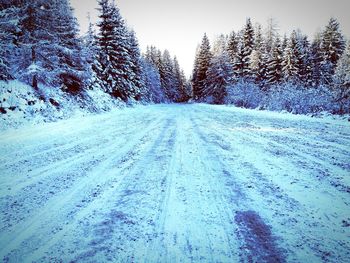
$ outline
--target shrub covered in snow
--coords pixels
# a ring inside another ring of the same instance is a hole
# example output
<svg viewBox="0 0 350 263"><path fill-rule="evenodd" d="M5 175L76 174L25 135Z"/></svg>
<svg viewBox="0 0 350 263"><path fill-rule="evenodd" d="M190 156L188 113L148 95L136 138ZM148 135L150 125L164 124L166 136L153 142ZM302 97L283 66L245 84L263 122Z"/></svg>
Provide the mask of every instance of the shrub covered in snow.
<svg viewBox="0 0 350 263"><path fill-rule="evenodd" d="M260 108L275 111L286 111L298 114L313 114L327 111L332 113L336 113L340 112L340 105L336 101L334 91L325 86L311 87L306 87L289 83L273 86L266 92L261 90L258 85L251 82L241 81L234 85L227 87L227 95L225 101L226 104L232 104L239 107L250 108Z"/></svg>
<svg viewBox="0 0 350 263"><path fill-rule="evenodd" d="M326 86L312 87L307 88L302 86L295 85L286 83L287 84L276 86L270 89L267 95L263 104L265 108L275 111L280 111L285 110L292 113L301 114L316 113L324 111L334 111L336 106L333 101L333 96L331 91Z"/></svg>
<svg viewBox="0 0 350 263"><path fill-rule="evenodd" d="M225 103L228 104L233 104L238 107L251 108L255 108L260 107L264 99L265 94L260 90L259 86L251 82L244 81L240 81L234 85L231 85L226 88L226 92L227 94L225 99Z"/></svg>

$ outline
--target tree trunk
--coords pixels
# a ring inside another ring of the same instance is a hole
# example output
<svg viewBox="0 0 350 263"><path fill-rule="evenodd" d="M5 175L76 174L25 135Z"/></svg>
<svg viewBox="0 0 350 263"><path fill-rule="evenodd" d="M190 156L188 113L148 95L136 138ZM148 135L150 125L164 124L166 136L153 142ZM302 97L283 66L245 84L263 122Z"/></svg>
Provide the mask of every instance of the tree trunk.
<svg viewBox="0 0 350 263"><path fill-rule="evenodd" d="M37 74L35 73L33 76L32 83L32 87L37 90L38 88ZM35 63L36 59L36 54L35 49L34 47L30 48L32 49L32 62Z"/></svg>

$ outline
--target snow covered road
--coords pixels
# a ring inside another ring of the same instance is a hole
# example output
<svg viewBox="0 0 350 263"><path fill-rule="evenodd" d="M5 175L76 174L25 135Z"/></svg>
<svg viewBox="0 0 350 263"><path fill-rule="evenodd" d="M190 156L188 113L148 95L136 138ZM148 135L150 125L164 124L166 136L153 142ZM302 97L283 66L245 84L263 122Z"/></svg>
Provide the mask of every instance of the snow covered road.
<svg viewBox="0 0 350 263"><path fill-rule="evenodd" d="M6 262L56 262L60 261L95 262L111 261L120 262L350 262L350 122L216 106L194 104L190 105L167 105L143 106L105 114L64 121L0 133L0 259Z"/></svg>

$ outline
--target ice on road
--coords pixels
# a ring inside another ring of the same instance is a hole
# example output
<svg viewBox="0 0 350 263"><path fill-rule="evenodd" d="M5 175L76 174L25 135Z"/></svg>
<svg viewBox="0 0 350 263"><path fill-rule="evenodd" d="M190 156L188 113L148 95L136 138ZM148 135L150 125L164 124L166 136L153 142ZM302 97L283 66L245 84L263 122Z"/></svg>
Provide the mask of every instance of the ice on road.
<svg viewBox="0 0 350 263"><path fill-rule="evenodd" d="M143 106L99 115L73 119L0 133L0 259L4 262L182 262L350 262L350 122L216 106L192 104Z"/></svg>

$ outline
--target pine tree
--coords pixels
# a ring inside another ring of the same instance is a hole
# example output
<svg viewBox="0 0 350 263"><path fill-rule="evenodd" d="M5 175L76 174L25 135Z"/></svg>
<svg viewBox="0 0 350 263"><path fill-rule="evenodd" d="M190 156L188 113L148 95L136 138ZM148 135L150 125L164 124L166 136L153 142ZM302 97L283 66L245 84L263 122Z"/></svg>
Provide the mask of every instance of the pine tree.
<svg viewBox="0 0 350 263"><path fill-rule="evenodd" d="M120 14L118 7L113 2L110 6L111 10L112 40L112 44L113 50L111 60L112 58L112 74L114 82L112 94L115 97L121 98L122 100L126 101L131 98L135 98L137 92L129 76L133 76L132 67L132 61L131 56L129 50L129 41L130 37L124 21Z"/></svg>
<svg viewBox="0 0 350 263"><path fill-rule="evenodd" d="M276 21L272 18L269 18L267 22L267 27L265 35L266 52L269 54L271 54L272 53L276 43L275 43L277 39L279 39L278 31L277 27L278 28Z"/></svg>
<svg viewBox="0 0 350 263"><path fill-rule="evenodd" d="M229 37L227 45L227 52L229 56L230 60L231 65L232 63L232 69L233 67L236 55L238 51L238 41L236 33L233 31L232 31Z"/></svg>
<svg viewBox="0 0 350 263"><path fill-rule="evenodd" d="M242 70L243 68L243 76L247 78L251 78L252 73L250 69L250 56L253 50L254 46L254 31L251 22L251 21L248 17L244 31L243 38L243 56L242 60L243 64Z"/></svg>
<svg viewBox="0 0 350 263"><path fill-rule="evenodd" d="M278 37L275 41L274 45L272 48L272 53L267 63L266 79L268 85L275 85L279 83L282 77L282 61L283 53L280 42L279 38Z"/></svg>
<svg viewBox="0 0 350 263"><path fill-rule="evenodd" d="M240 78L251 79L252 77L252 73L250 67L250 57L254 47L254 31L251 22L252 21L248 18L246 22L245 28L241 34L240 40L238 46L238 51L235 58L234 63L234 74L236 78Z"/></svg>
<svg viewBox="0 0 350 263"><path fill-rule="evenodd" d="M336 102L340 105L339 113L342 114L346 113L350 113L350 43L349 41L346 49L343 53L339 60L338 59L337 66L335 71L334 80L334 89Z"/></svg>
<svg viewBox="0 0 350 263"><path fill-rule="evenodd" d="M98 57L98 46L96 34L94 27L90 20L90 15L88 15L89 24L88 29L86 33L83 38L83 55L86 62L87 68L87 85L91 90L95 87L102 88L99 84L98 78L96 74L97 70L97 68L100 68Z"/></svg>
<svg viewBox="0 0 350 263"><path fill-rule="evenodd" d="M193 83L192 81L194 99L196 100L200 100L204 98L204 96L203 91L205 87L205 83L207 76L207 71L210 65L210 61L212 57L209 40L206 34L205 34L202 40L202 43L199 49L197 60L197 64L195 68L196 69L195 74L193 77Z"/></svg>
<svg viewBox="0 0 350 263"><path fill-rule="evenodd" d="M287 45L284 55L282 63L282 75L284 80L288 82L290 82L296 84L300 82L300 78L299 74L300 68L300 53L297 35L297 31L293 31Z"/></svg>
<svg viewBox="0 0 350 263"><path fill-rule="evenodd" d="M144 88L145 92L143 95L144 100L155 103L162 103L166 102L166 100L165 95L161 86L160 77L159 72L156 66L145 56L141 61L142 68L143 72L142 77L143 75Z"/></svg>
<svg viewBox="0 0 350 263"><path fill-rule="evenodd" d="M254 48L251 54L249 59L250 61L250 66L249 64L252 79L262 88L264 87L264 83L265 81L267 68L266 67L268 58L267 58L265 41L264 40L262 36L261 27L261 25L257 25L255 32Z"/></svg>
<svg viewBox="0 0 350 263"><path fill-rule="evenodd" d="M50 31L55 37L55 43L52 43L55 50L55 54L58 58L55 71L60 81L60 84L63 84L68 91L75 93L80 91L84 86L84 78L86 78L84 66L85 68L85 61L83 61L82 44L77 36L79 31L76 18L73 15L73 10L67 0L53 0L54 4L54 22Z"/></svg>
<svg viewBox="0 0 350 263"><path fill-rule="evenodd" d="M199 56L200 46L198 45L196 49L194 62L193 66L192 75L190 81L192 89L192 96L193 100L195 98L194 91L196 89L197 89L199 82L199 76L198 72L199 68Z"/></svg>
<svg viewBox="0 0 350 263"><path fill-rule="evenodd" d="M57 64L58 58L52 45L56 41L55 34L51 33L54 20L54 15L57 10L54 1L30 0L20 4L21 16L19 23L19 25L21 32L18 42L18 52L14 60L14 65L17 66L13 69L16 73L15 77L29 84L31 84L33 88L38 89L38 83L41 83L53 85L57 84L57 77L54 71Z"/></svg>
<svg viewBox="0 0 350 263"><path fill-rule="evenodd" d="M18 22L20 33L17 42L17 50L13 61L15 77L31 85L38 90L38 84L41 83L54 86L66 87L69 91L78 92L84 87L85 70L84 61L82 61L81 44L78 38L78 27L71 8L67 0L60 1L56 0L36 0L38 1L31 0L27 1L18 1L19 5L20 15Z"/></svg>
<svg viewBox="0 0 350 263"><path fill-rule="evenodd" d="M333 18L331 18L328 24L322 34L322 38L321 47L323 60L322 61L322 78L323 82L327 84L331 84L335 69L338 61L343 52L345 47L345 43L344 38L339 29L339 24L337 20Z"/></svg>
<svg viewBox="0 0 350 263"><path fill-rule="evenodd" d="M14 4L13 5L7 4L4 2L0 2L0 64L0 80L8 80L13 79L12 73L11 62L17 47L18 43L18 39L20 31L18 23L20 19L20 10L18 6Z"/></svg>
<svg viewBox="0 0 350 263"><path fill-rule="evenodd" d="M318 86L321 82L321 78L322 72L321 74L322 67L322 63L323 59L321 49L321 34L316 34L316 35L311 45L310 50L310 58L311 62L310 62L312 66L311 71L312 85L314 86Z"/></svg>
<svg viewBox="0 0 350 263"><path fill-rule="evenodd" d="M96 68L97 72L96 72L101 86L114 97L119 98L125 101L136 96L137 92L134 85L130 79L133 75L132 68L132 59L130 55L130 36L125 26L124 21L121 16L118 8L114 4L110 4L108 0L99 0L100 22L98 23L99 33L97 37L97 42L99 46L98 65Z"/></svg>
<svg viewBox="0 0 350 263"><path fill-rule="evenodd" d="M300 35L299 40L299 54L300 52L299 67L298 65L299 70L298 75L304 86L312 86L312 65L311 67L312 57L310 44L307 38L307 36L304 36Z"/></svg>
<svg viewBox="0 0 350 263"><path fill-rule="evenodd" d="M178 89L178 84L176 79L174 75L174 68L173 59L172 59L168 50L165 50L162 55L162 59L163 75L162 73L163 83L165 88L165 92L167 97L169 101L173 102L178 100L178 93L177 95Z"/></svg>
<svg viewBox="0 0 350 263"><path fill-rule="evenodd" d="M188 101L188 95L186 89L186 79L184 73L181 69L178 61L176 57L174 57L173 64L173 74L175 82L176 92L174 100L176 102L185 102L187 99Z"/></svg>
<svg viewBox="0 0 350 263"><path fill-rule="evenodd" d="M208 99L214 103L223 103L226 96L226 88L231 84L233 76L232 67L230 61L230 57L227 50L226 45L225 36L220 36L214 45L213 56L210 61L210 65L207 71L207 77L205 81L205 87L202 94L204 99Z"/></svg>
<svg viewBox="0 0 350 263"><path fill-rule="evenodd" d="M142 80L141 55L137 39L134 31L130 31L128 41L129 41L128 45L128 49L131 62L131 74L128 75L129 80L133 83L135 94L134 92L133 96L136 100L140 100L141 98L145 96L144 92L144 84Z"/></svg>

